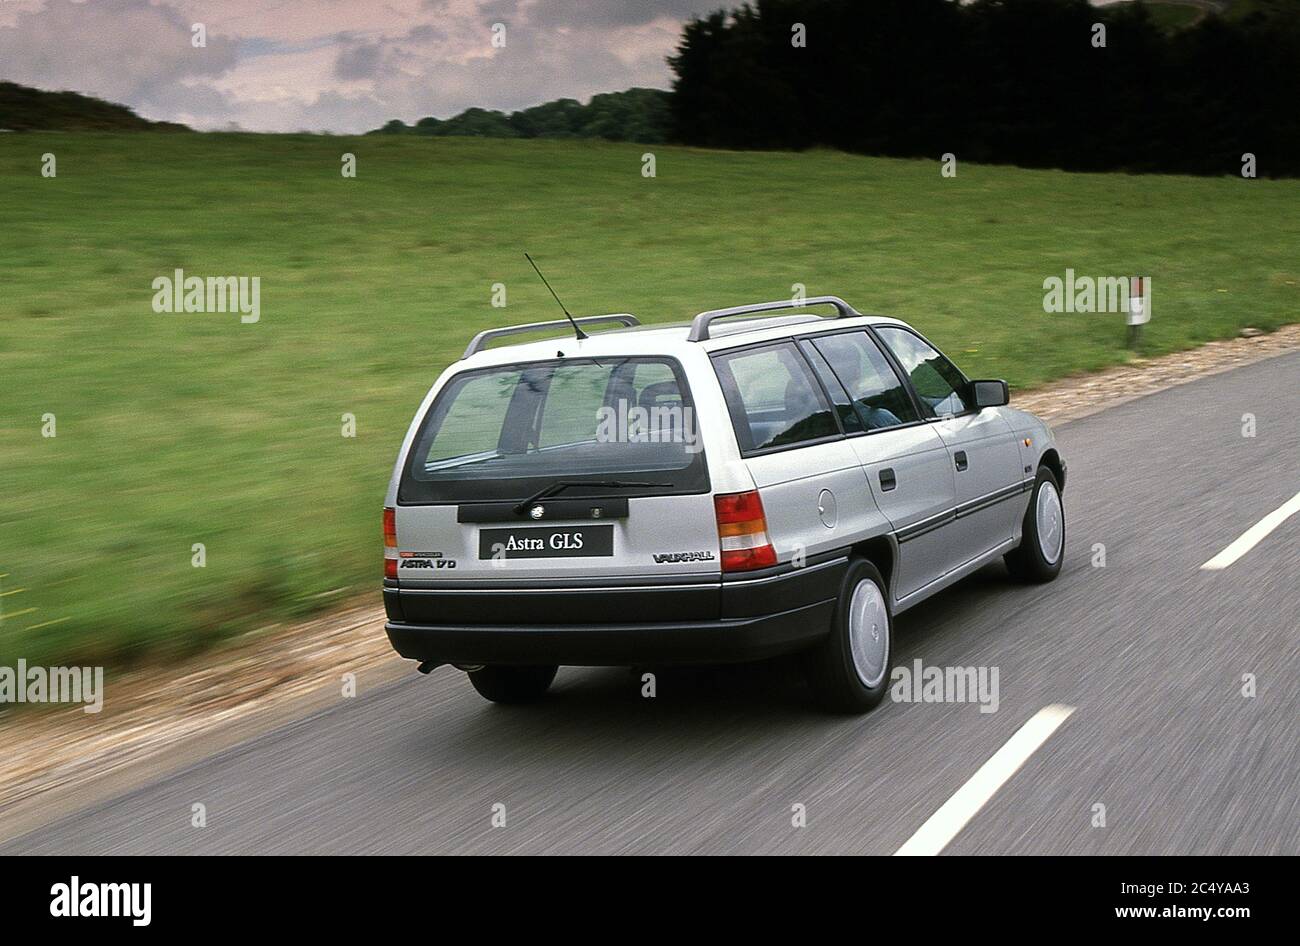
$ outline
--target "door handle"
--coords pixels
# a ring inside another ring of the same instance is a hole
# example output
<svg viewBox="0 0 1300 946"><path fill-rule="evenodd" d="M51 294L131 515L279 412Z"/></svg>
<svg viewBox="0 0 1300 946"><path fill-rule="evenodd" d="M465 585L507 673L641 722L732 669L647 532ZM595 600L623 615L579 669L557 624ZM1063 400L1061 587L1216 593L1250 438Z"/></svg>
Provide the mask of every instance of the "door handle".
<svg viewBox="0 0 1300 946"><path fill-rule="evenodd" d="M891 468L885 468L880 470L879 475L879 479L882 491L889 491L894 489L897 485L897 481L895 471Z"/></svg>
<svg viewBox="0 0 1300 946"><path fill-rule="evenodd" d="M965 471L969 465L967 455L965 451L957 451L954 456L957 470L959 471Z"/></svg>

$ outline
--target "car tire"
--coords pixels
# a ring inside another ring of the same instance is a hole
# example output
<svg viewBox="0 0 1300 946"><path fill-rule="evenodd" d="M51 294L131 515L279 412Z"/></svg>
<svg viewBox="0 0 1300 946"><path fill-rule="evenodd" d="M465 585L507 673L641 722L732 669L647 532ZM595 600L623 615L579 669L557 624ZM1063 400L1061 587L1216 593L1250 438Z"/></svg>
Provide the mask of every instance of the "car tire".
<svg viewBox="0 0 1300 946"><path fill-rule="evenodd" d="M818 701L830 712L852 714L864 713L879 705L889 687L893 650L893 626L886 583L874 564L864 559L851 559L842 586L830 634L806 655L805 673Z"/></svg>
<svg viewBox="0 0 1300 946"><path fill-rule="evenodd" d="M1019 546L1004 556L1004 560L1011 575L1019 580L1032 583L1040 583L1052 580L1059 574L1064 556L1065 520L1059 485L1053 472L1045 465L1038 468L1037 475L1022 525L1022 538Z"/></svg>
<svg viewBox="0 0 1300 946"><path fill-rule="evenodd" d="M532 702L538 699L547 691L558 671L558 666L522 666L492 665L468 672L469 680L481 696L493 702L504 704L516 704Z"/></svg>

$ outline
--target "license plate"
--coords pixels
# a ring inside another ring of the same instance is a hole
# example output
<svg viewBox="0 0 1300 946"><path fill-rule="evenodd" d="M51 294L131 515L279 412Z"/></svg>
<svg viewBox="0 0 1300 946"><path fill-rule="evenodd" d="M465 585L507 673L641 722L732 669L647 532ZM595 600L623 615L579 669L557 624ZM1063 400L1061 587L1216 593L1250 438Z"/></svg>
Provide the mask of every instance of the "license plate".
<svg viewBox="0 0 1300 946"><path fill-rule="evenodd" d="M608 557L613 555L613 525L594 525L567 527L537 527L494 529L481 529L479 535L479 559L503 558L508 559L578 557Z"/></svg>

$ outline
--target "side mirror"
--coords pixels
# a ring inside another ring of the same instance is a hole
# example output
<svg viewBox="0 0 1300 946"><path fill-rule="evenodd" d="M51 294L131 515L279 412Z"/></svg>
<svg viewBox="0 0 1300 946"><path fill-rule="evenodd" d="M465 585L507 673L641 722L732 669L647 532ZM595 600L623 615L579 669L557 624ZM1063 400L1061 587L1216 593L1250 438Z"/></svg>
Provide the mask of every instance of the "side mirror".
<svg viewBox="0 0 1300 946"><path fill-rule="evenodd" d="M988 407L1005 406L1009 401L1009 389L1007 383L1003 380L976 380L971 382L971 389L975 408L979 410Z"/></svg>

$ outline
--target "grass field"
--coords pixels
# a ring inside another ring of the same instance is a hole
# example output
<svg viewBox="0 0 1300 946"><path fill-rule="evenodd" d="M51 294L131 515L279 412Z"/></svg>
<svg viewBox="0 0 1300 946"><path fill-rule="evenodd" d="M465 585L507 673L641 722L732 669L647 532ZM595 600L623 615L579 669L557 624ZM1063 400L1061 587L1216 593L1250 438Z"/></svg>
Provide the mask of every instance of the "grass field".
<svg viewBox="0 0 1300 946"><path fill-rule="evenodd" d="M1183 28L1197 22L1205 15L1205 11L1193 5L1174 3L1148 3L1148 8L1153 21L1166 30L1174 30Z"/></svg>
<svg viewBox="0 0 1300 946"><path fill-rule="evenodd" d="M1178 0L1171 2L1156 2L1156 0L1147 0L1146 7L1153 21L1167 31L1177 30L1196 23L1205 16L1207 11L1196 2L1185 2Z"/></svg>
<svg viewBox="0 0 1300 946"><path fill-rule="evenodd" d="M380 581L380 506L395 452L413 409L431 381L479 328L558 315L520 254L530 249L575 313L633 311L647 321L682 319L703 308L788 296L794 283L915 322L974 375L1005 377L1018 388L1124 360L1122 315L1045 315L1042 280L1064 274L1153 276L1154 316L1143 345L1149 355L1296 320L1300 299L1300 182L1084 175L961 165L955 179L941 179L938 162L870 159L836 154L725 153L656 147L657 178L641 177L642 146L568 142L139 133L132 135L0 135L0 647L0 664L160 658L330 604ZM179 268L191 275L261 277L261 321L242 325L237 314L156 314L151 282ZM343 152L358 156L357 179L339 175ZM508 308L491 307L491 286L507 285ZM45 152L57 157L57 178L39 175ZM193 544L206 545L206 568L191 567ZM345 412L357 418L357 437L340 436ZM41 436L45 414L55 414L56 437Z"/></svg>

